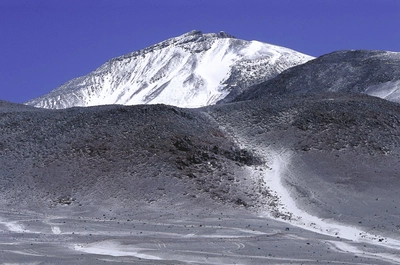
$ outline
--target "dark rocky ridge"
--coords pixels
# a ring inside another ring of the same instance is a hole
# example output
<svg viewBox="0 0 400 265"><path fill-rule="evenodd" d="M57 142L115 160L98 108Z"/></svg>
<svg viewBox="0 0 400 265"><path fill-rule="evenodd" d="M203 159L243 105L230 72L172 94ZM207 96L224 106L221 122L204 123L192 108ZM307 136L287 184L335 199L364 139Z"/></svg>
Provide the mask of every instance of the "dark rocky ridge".
<svg viewBox="0 0 400 265"><path fill-rule="evenodd" d="M170 46L180 46L189 51L192 47L194 42L200 43L200 49L196 49L196 50L192 52L200 52L208 50L210 47L210 40L215 39L222 38L230 38L235 39L235 37L221 30L219 33L213 33L203 34L202 31L197 30L193 30L185 34L184 34L178 38L171 38L156 44L148 47L142 50L133 52L113 59L112 60L120 60L128 59L132 57L138 57L164 48Z"/></svg>
<svg viewBox="0 0 400 265"><path fill-rule="evenodd" d="M381 51L353 50L339 51L321 56L304 64L293 67L283 72L274 78L254 86L236 98L235 101L263 98L280 95L312 93L335 92L365 93L370 95L379 96L395 102L400 102L399 92L400 86L400 53Z"/></svg>

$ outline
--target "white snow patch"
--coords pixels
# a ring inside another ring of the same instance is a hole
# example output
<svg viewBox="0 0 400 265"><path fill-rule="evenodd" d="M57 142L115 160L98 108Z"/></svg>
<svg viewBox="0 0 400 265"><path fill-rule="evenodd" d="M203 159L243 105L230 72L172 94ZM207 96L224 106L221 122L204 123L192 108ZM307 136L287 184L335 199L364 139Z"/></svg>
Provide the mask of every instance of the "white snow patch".
<svg viewBox="0 0 400 265"><path fill-rule="evenodd" d="M400 80L396 80L398 81L391 81L372 86L368 87L365 92L365 93L369 95L374 96L395 102L400 102Z"/></svg>
<svg viewBox="0 0 400 265"><path fill-rule="evenodd" d="M19 224L15 221L8 222L4 221L0 221L0 224L4 225L8 230L8 231L13 232L21 233L23 232L27 232L29 231L25 229L23 225Z"/></svg>
<svg viewBox="0 0 400 265"><path fill-rule="evenodd" d="M73 247L74 250L83 252L91 254L105 255L118 257L123 256L132 256L143 259L152 260L161 260L161 258L156 256L143 253L144 252L153 249L148 249L138 248L131 246L127 245L123 245L117 242L113 241L101 241L103 242L92 243L87 245L75 244Z"/></svg>
<svg viewBox="0 0 400 265"><path fill-rule="evenodd" d="M60 227L56 226L52 226L51 229L54 235L55 234L61 234L61 230Z"/></svg>
<svg viewBox="0 0 400 265"><path fill-rule="evenodd" d="M379 258L379 259L388 261L393 262L400 263L400 258L398 255L390 253L370 253L364 250L357 248L357 247L345 242L341 241L329 241L329 243L333 245L337 250L338 251L346 253L352 253L361 256L369 258Z"/></svg>
<svg viewBox="0 0 400 265"><path fill-rule="evenodd" d="M200 63L195 72L204 77L209 85L214 88L218 87L226 75L231 65L238 56L233 53L228 51L230 43L228 39L221 42L215 42L212 46L210 50L200 59Z"/></svg>

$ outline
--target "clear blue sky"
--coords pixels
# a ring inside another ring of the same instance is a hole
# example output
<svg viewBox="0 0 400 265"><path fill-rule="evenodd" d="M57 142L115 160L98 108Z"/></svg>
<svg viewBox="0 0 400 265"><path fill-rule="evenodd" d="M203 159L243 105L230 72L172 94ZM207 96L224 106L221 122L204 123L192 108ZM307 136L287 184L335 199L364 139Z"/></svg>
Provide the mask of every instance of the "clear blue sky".
<svg viewBox="0 0 400 265"><path fill-rule="evenodd" d="M148 46L171 37L177 36L194 29L200 30L206 33L224 31L239 38L249 40L257 40L286 47L315 56L343 49L375 49L396 51L400 52L400 0L95 0L0 0L0 99L15 102L21 102L45 94L68 80L88 73L110 59Z"/></svg>

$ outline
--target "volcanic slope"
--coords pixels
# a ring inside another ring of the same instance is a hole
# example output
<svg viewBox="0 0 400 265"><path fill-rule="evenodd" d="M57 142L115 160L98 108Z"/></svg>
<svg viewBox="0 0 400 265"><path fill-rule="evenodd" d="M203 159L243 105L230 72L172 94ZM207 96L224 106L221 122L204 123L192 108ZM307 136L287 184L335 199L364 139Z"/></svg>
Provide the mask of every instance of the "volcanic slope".
<svg viewBox="0 0 400 265"><path fill-rule="evenodd" d="M312 59L313 57L285 48L256 41L247 41L235 38L223 32L204 34L199 31L193 31L129 54L112 59L89 74L69 81L45 95L28 101L27 104L38 107L59 109L77 106L89 106L111 104L133 105L140 104L155 104L160 103L182 107L197 107L209 105L225 99L230 101L248 87L262 82L275 76L284 70Z"/></svg>
<svg viewBox="0 0 400 265"><path fill-rule="evenodd" d="M185 110L163 105L145 105L129 107L119 106L109 106L60 110L45 110L21 106L18 112L14 110L16 105L3 102L1 106L0 128L0 163L2 208L33 209L44 212L70 209L71 213L78 212L82 209L96 209L96 212L115 210L131 212L133 208L151 204L151 208L156 209L156 204L161 203L163 208L169 209L180 206L180 202L195 200L210 200L248 207L257 206L257 198L263 195L253 191L257 185L251 178L245 179L243 165L260 164L261 160L255 157L251 153L239 148L218 126L197 110Z"/></svg>
<svg viewBox="0 0 400 265"><path fill-rule="evenodd" d="M235 262L246 264L286 263L299 264L327 264L332 262L348 264L399 264L399 195L400 180L398 176L400 115L398 104L365 95L331 94L324 93L247 101L195 109L182 109L165 105L109 106L48 110L2 102L0 121L1 205L0 228L7 232L2 239L2 258L10 263L41 262L68 264L95 264L101 261L130 264L134 263L165 264L231 264ZM305 213L314 216L317 223L310 223Z"/></svg>
<svg viewBox="0 0 400 265"><path fill-rule="evenodd" d="M283 185L289 192L297 207L328 222L339 222L355 227L361 227L363 231L368 231L372 234L381 234L400 238L400 218L399 197L400 177L399 173L400 149L400 106L396 103L361 94L324 93L296 95L266 99L240 102L209 108L209 112L224 129L255 154L264 158L266 163L270 166L271 173L281 176ZM309 226L316 225L311 222L305 224Z"/></svg>
<svg viewBox="0 0 400 265"><path fill-rule="evenodd" d="M275 78L254 86L246 91L235 99L236 101L243 100L280 95L312 93L331 92L340 92L363 93L400 103L400 53L396 52L359 50L347 50L334 52L317 58L306 63L289 69L283 72Z"/></svg>

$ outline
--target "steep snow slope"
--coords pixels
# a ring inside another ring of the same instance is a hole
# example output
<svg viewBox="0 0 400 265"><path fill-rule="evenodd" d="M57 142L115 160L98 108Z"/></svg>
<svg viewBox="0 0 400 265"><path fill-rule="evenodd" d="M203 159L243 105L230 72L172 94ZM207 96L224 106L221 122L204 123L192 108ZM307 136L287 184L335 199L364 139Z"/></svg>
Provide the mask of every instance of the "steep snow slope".
<svg viewBox="0 0 400 265"><path fill-rule="evenodd" d="M350 50L348 51L338 51L325 55L301 65L289 69L272 79L254 86L235 99L238 100L245 100L276 95L281 95L328 92L341 92L364 93L386 99L395 102L400 102L400 53L396 52L356 50Z"/></svg>
<svg viewBox="0 0 400 265"><path fill-rule="evenodd" d="M234 97L248 87L272 78L284 70L312 59L310 56L285 48L255 41L248 41L237 39L223 32L207 34L203 34L199 31L193 31L167 40L136 52L112 59L88 75L76 78L66 83L44 96L28 101L28 105L45 108L66 108L74 106L89 106L109 104L122 104L126 105L162 103L182 107L197 107L213 104L227 96Z"/></svg>

